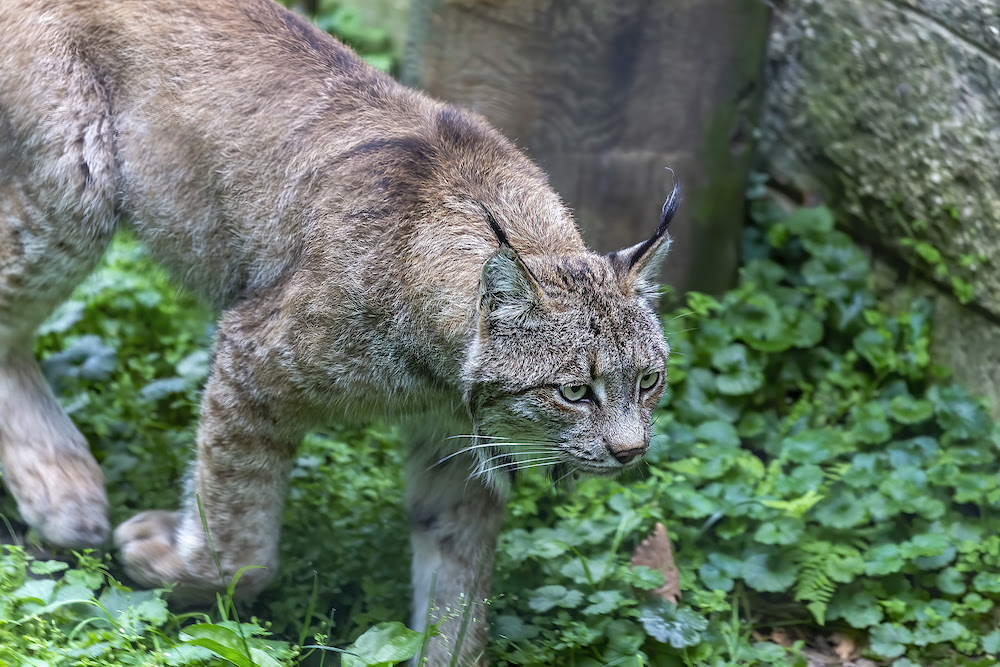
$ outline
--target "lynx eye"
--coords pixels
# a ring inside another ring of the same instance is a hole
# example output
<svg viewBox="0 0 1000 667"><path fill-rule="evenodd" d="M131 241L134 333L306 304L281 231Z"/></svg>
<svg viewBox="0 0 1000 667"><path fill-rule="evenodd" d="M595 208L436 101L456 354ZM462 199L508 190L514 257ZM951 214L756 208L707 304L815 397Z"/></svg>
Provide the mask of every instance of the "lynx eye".
<svg viewBox="0 0 1000 667"><path fill-rule="evenodd" d="M640 390L648 390L654 387L659 382L660 374L659 372L650 372L641 377L639 383Z"/></svg>
<svg viewBox="0 0 1000 667"><path fill-rule="evenodd" d="M589 389L588 385L582 384L576 385L566 384L559 387L560 394L569 402L579 402L587 396Z"/></svg>

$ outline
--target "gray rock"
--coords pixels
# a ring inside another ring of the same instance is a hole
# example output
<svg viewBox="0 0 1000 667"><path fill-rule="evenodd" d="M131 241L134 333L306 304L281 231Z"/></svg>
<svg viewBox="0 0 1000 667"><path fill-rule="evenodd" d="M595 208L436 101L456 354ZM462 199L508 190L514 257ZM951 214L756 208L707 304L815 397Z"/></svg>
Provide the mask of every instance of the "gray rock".
<svg viewBox="0 0 1000 667"><path fill-rule="evenodd" d="M936 317L962 323L956 338L937 339L942 355L954 357L959 377L966 377L973 388L1000 398L992 378L1000 375L1000 341L995 324L1000 318L1000 135L1000 3L994 0L791 0L775 14L767 65L768 84L760 136L763 167L780 183L836 204L855 234L880 251L902 257L912 268L910 279L931 281L975 307L970 311L942 301ZM963 334L971 347L958 355L943 349L961 342Z"/></svg>

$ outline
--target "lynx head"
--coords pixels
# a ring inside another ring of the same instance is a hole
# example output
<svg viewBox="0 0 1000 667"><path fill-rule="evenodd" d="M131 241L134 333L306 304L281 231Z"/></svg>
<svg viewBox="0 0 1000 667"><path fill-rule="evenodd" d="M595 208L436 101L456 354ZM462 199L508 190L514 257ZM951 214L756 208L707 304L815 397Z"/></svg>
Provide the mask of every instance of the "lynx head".
<svg viewBox="0 0 1000 667"><path fill-rule="evenodd" d="M534 255L512 247L497 221L486 211L486 217L498 240L499 248L485 263L481 272L478 334L464 368L465 397L480 441L475 447L478 474L495 484L517 469L549 466L609 477L637 465L650 446L652 413L663 391L669 350L654 308L654 276L670 242L666 229L680 201L676 185L663 207L656 234L642 243L610 254Z"/></svg>

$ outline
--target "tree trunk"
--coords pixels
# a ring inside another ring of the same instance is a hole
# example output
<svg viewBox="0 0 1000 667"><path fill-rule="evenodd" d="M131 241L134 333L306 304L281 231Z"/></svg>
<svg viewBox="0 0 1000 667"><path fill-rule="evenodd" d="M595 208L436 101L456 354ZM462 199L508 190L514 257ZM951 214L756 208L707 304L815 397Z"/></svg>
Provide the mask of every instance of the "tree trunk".
<svg viewBox="0 0 1000 667"><path fill-rule="evenodd" d="M672 229L675 242L664 271L664 281L682 290L721 291L730 285L735 272L767 27L768 9L761 0L519 0L415 0L412 5L409 41L402 72L403 81L485 115L549 173L553 186L575 212L589 246L603 252L636 243L651 234L673 177L663 167L672 167L686 199Z"/></svg>

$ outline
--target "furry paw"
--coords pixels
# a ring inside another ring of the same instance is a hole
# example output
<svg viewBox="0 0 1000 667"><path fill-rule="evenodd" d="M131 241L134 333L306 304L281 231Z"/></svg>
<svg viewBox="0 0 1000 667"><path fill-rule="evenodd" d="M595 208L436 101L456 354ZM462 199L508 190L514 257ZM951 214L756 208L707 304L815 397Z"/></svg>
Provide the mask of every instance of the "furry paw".
<svg viewBox="0 0 1000 667"><path fill-rule="evenodd" d="M128 576L145 587L158 587L168 584L182 585L186 591L190 589L207 591L205 597L211 597L211 592L219 588L217 582L196 577L178 549L178 537L181 520L180 512L148 511L139 514L118 526L114 533L114 541Z"/></svg>
<svg viewBox="0 0 1000 667"><path fill-rule="evenodd" d="M101 547L109 537L108 504L101 471L89 454L81 455L68 454L57 461L18 461L19 465L10 471L7 481L17 501L19 510L27 523L36 529L47 543L65 547Z"/></svg>

